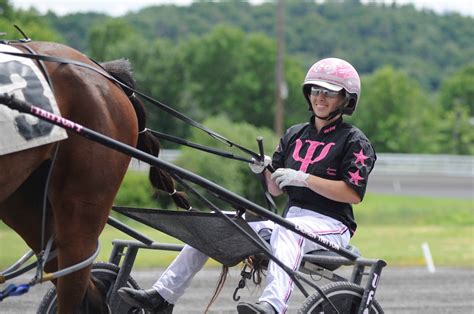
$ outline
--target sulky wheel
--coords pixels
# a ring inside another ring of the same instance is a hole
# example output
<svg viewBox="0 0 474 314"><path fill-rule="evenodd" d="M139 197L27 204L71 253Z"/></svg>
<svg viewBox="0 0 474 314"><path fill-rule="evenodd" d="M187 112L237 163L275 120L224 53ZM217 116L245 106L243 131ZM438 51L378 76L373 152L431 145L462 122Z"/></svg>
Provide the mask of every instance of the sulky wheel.
<svg viewBox="0 0 474 314"><path fill-rule="evenodd" d="M120 268L114 264L101 262L93 264L91 272L95 278L103 283L107 290L107 303L113 288L114 284L119 272ZM54 286L53 288L49 289L43 298L38 308L37 314L57 314L56 295L56 290ZM118 313L145 313L144 310L137 309L123 302L121 304ZM126 286L135 289L140 289L140 288L136 281L130 276L127 280Z"/></svg>
<svg viewBox="0 0 474 314"><path fill-rule="evenodd" d="M323 314L342 313L346 314L353 313L357 313L364 291L362 287L350 282L335 282L324 286L321 289L326 295L328 299L332 302L337 309L337 313L334 309L318 292L316 292L307 298L298 312L302 314L311 313L325 313ZM373 300L369 313L384 313L379 303L375 300Z"/></svg>

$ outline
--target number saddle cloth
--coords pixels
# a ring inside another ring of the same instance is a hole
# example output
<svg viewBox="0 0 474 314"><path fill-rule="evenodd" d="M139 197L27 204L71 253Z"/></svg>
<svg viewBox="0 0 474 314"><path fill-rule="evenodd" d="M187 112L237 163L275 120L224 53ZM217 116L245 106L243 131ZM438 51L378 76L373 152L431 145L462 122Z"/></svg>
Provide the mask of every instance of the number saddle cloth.
<svg viewBox="0 0 474 314"><path fill-rule="evenodd" d="M1 52L14 52L19 53L23 52L12 46L5 44L0 44L0 94L5 94L12 95L16 98L55 114L60 115L59 109L52 91L44 76L36 65L31 59L5 54ZM28 114L20 113L5 106L0 104L0 155L4 155L15 152L59 141L67 138L67 134L65 130Z"/></svg>

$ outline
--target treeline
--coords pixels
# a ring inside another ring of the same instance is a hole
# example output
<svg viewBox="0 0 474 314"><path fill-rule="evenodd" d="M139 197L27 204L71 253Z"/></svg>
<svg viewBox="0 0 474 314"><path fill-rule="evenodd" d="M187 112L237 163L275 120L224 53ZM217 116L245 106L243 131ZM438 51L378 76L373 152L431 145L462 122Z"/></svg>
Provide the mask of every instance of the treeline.
<svg viewBox="0 0 474 314"><path fill-rule="evenodd" d="M391 65L406 72L424 87L432 90L438 88L442 79L440 73L451 74L466 63L471 61L474 54L474 34L473 19L455 14L441 16L429 11L418 11L411 5L402 5L362 4L358 1L330 1L320 4L310 1L285 1L285 32L286 46L288 54L299 57L305 65L310 65L316 58L335 55L351 60L362 73L371 73L384 65ZM126 14L122 19L130 24L141 36L152 41L157 38L166 38L176 43L194 36L201 36L211 32L219 23L236 27L247 33L259 32L275 39L276 4L269 2L254 6L242 1L224 1L220 3L200 1L189 6L152 6L135 13ZM63 34L67 42L82 50L89 48L88 33L91 25L103 22L105 16L100 14L80 14L58 17L51 13L46 16L53 27Z"/></svg>
<svg viewBox="0 0 474 314"><path fill-rule="evenodd" d="M287 1L285 9L285 38L286 42L285 77L288 87L288 97L285 103L285 124L289 125L306 120L308 116L307 107L301 93L301 84L308 66L319 58L333 56L347 59L358 68L362 76L363 91L359 107L351 120L371 138L378 152L474 154L472 123L474 107L474 19L453 14L442 16L426 11L417 11L411 6L397 6L363 5L356 1L322 3ZM187 7L163 6L146 8L136 13L130 13L120 18L113 18L98 14L76 14L59 17L52 13L42 16L34 11L13 11L6 0L0 0L3 10L0 25L12 39L11 23L19 24L33 39L62 41L101 61L124 57L132 61L140 90L201 122L214 115L224 115L233 123L248 122L258 127L272 128L275 87L274 71L276 58L275 22L276 5L270 2L255 6L239 1L217 3L199 2ZM154 108L149 108L149 127L176 135L188 136L191 132L188 126Z"/></svg>

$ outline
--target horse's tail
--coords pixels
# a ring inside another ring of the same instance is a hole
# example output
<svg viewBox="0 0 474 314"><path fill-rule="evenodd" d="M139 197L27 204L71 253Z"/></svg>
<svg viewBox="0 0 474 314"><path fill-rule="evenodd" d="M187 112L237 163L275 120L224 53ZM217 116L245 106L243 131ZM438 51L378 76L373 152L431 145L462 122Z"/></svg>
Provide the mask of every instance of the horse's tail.
<svg viewBox="0 0 474 314"><path fill-rule="evenodd" d="M149 179L154 188L167 192L170 195L177 206L184 209L190 209L190 205L186 198L185 193L177 190L176 191L174 181L171 176L171 175L166 172L155 166L151 166L149 173ZM137 148L145 152L153 155L158 157L159 151L159 142L157 138L151 133L148 130L139 134Z"/></svg>
<svg viewBox="0 0 474 314"><path fill-rule="evenodd" d="M137 144L137 148L142 151L150 154L154 156L158 156L160 149L160 145L159 141L150 131L146 130L146 110L141 100L137 97L133 91L123 88L129 97L137 115L139 130L139 135ZM174 181L170 174L154 166L150 166L149 179L152 185L155 189L165 191L170 195L177 206L181 208L187 209L191 208L187 200L184 192L176 191ZM130 62L124 59L120 59L100 64L104 69L114 77L130 87L135 89L135 82L133 78Z"/></svg>
<svg viewBox="0 0 474 314"><path fill-rule="evenodd" d="M214 293L206 308L204 313L207 313L212 305L217 299L218 296L222 290L224 286L227 276L229 268L228 266L223 265L222 268L221 273L219 277L218 282L215 289Z"/></svg>

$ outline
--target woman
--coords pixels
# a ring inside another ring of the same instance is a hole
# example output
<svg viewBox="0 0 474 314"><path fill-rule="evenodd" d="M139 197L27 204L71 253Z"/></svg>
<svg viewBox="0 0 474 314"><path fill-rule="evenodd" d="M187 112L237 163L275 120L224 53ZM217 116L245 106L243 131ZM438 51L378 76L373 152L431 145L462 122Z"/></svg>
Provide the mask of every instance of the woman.
<svg viewBox="0 0 474 314"><path fill-rule="evenodd" d="M361 202L365 193L368 178L376 159L375 153L368 139L359 129L343 121L342 114L352 115L360 98L360 77L351 64L343 60L335 58L328 58L319 61L310 68L303 83L303 93L312 114L309 122L290 127L283 136L272 158L267 156L262 160L249 165L254 173L264 173L269 191L274 196L287 192L289 199L285 218L295 224L299 225L340 246L346 247L357 226L353 215L352 206ZM194 275L200 270L207 260L207 256L190 246L186 246L150 290L119 289L119 294L130 304L141 307L171 313L173 305L184 292ZM237 307L238 313L285 313L294 284L288 275L271 260L268 267L267 283L258 303L240 302ZM257 231L263 228L272 228L270 244L276 257L286 265L294 270L298 269L304 253L318 249L325 249L316 244L270 221L249 223ZM276 171L272 173L266 168L271 164Z"/></svg>

